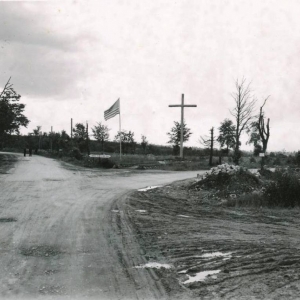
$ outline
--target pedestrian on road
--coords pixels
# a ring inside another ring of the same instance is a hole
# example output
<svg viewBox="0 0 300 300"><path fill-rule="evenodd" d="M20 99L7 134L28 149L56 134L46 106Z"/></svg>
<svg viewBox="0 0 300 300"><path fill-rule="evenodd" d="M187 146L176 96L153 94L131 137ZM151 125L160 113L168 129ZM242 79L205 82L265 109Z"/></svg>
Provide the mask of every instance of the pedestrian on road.
<svg viewBox="0 0 300 300"><path fill-rule="evenodd" d="M24 149L24 157L26 157L26 146Z"/></svg>

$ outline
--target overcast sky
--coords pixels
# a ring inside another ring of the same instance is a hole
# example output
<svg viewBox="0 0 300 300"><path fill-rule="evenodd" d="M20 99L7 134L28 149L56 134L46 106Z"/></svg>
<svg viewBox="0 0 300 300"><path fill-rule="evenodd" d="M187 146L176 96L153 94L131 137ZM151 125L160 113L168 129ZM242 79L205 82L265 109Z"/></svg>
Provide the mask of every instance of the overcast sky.
<svg viewBox="0 0 300 300"><path fill-rule="evenodd" d="M53 125L53 131L70 130L70 119L83 123L88 122L90 127L101 121L109 126L112 140L117 132L119 124L118 116L105 122L103 114L119 97L121 102L122 129L134 131L136 140L140 142L142 134L147 136L150 143L167 145L167 133L176 121L180 121L180 108L168 108L168 104L179 104L183 92L186 104L196 104L197 108L185 108L185 120L193 133L187 146L200 146L198 140L201 135L206 135L213 125L216 129L225 118L231 118L229 110L235 106L230 94L235 91L235 81L244 77L249 82L257 101L257 110L266 97L271 95L265 107L266 116L271 118L271 135L268 150L300 150L300 100L300 1L222 0L169 1L163 0L120 0L74 1L32 2L0 2L0 86L4 86L10 76L15 89L22 97L20 101L26 105L25 114L31 121L27 129L21 131L26 133L39 125L48 133ZM243 141L242 149L247 147Z"/></svg>

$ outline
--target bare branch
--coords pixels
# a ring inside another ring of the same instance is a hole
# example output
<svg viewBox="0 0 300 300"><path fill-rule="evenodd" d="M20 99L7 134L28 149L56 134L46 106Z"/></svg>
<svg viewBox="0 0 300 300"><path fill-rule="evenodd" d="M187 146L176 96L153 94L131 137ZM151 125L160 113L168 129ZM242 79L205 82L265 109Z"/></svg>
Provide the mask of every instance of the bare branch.
<svg viewBox="0 0 300 300"><path fill-rule="evenodd" d="M5 85L4 89L3 90L0 95L0 99L1 98L3 94L7 89L11 88L12 84L10 84L10 80L11 78L10 76L6 84Z"/></svg>

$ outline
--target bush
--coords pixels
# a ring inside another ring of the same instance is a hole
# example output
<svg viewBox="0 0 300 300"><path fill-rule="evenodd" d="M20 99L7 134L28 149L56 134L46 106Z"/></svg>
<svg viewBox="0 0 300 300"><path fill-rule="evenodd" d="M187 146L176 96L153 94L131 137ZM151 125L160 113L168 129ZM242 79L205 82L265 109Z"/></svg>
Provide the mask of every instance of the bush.
<svg viewBox="0 0 300 300"><path fill-rule="evenodd" d="M276 157L273 162L273 165L281 165L281 161L280 158Z"/></svg>
<svg viewBox="0 0 300 300"><path fill-rule="evenodd" d="M255 157L252 156L250 159L250 163L256 163L256 161Z"/></svg>
<svg viewBox="0 0 300 300"><path fill-rule="evenodd" d="M77 160L81 160L83 156L78 148L74 147L70 152L70 157L73 157L77 159Z"/></svg>
<svg viewBox="0 0 300 300"><path fill-rule="evenodd" d="M114 162L107 158L100 158L98 161L97 165L98 167L107 168L112 168L115 164Z"/></svg>
<svg viewBox="0 0 300 300"><path fill-rule="evenodd" d="M228 199L226 203L227 206L232 207L236 206L239 207L247 206L254 207L258 207L265 206L265 201L262 195L258 193L251 193L249 194L244 194L236 198L232 199Z"/></svg>
<svg viewBox="0 0 300 300"><path fill-rule="evenodd" d="M291 155L289 155L286 161L287 164L296 164L297 162L295 157Z"/></svg>
<svg viewBox="0 0 300 300"><path fill-rule="evenodd" d="M274 182L269 183L265 190L263 195L266 202L268 206L292 207L294 207L300 203L300 182L296 176L286 171L275 171L274 177L276 178Z"/></svg>
<svg viewBox="0 0 300 300"><path fill-rule="evenodd" d="M300 151L298 151L295 158L297 165L300 165Z"/></svg>
<svg viewBox="0 0 300 300"><path fill-rule="evenodd" d="M276 156L274 152L270 152L269 156L273 158Z"/></svg>

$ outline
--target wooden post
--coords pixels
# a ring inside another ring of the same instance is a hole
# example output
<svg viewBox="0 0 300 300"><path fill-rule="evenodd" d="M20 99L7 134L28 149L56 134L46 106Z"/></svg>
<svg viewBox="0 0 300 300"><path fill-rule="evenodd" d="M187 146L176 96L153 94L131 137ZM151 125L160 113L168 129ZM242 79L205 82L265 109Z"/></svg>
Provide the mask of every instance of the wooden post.
<svg viewBox="0 0 300 300"><path fill-rule="evenodd" d="M53 139L52 134L52 125L51 127L51 136L50 140L51 146L51 154L53 149L52 142L52 137Z"/></svg>
<svg viewBox="0 0 300 300"><path fill-rule="evenodd" d="M73 137L73 120L71 117L71 141Z"/></svg>
<svg viewBox="0 0 300 300"><path fill-rule="evenodd" d="M183 132L184 116L184 94L182 94L181 107L181 128L180 145L180 156L183 160Z"/></svg>
<svg viewBox="0 0 300 300"><path fill-rule="evenodd" d="M169 107L181 107L181 126L180 143L180 156L182 160L183 158L183 139L184 131L183 133L184 119L184 107L197 107L197 105L184 105L184 94L182 94L181 105L169 105Z"/></svg>

